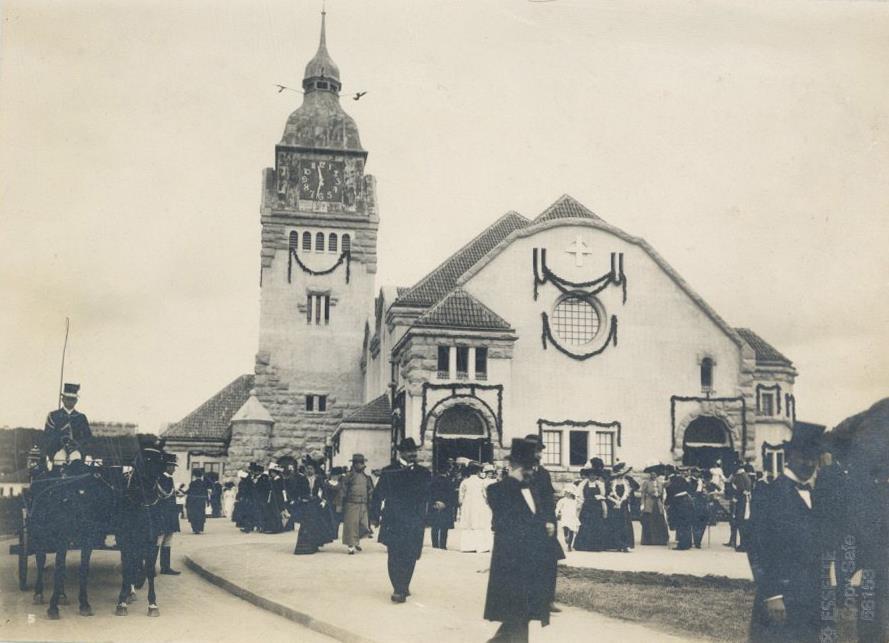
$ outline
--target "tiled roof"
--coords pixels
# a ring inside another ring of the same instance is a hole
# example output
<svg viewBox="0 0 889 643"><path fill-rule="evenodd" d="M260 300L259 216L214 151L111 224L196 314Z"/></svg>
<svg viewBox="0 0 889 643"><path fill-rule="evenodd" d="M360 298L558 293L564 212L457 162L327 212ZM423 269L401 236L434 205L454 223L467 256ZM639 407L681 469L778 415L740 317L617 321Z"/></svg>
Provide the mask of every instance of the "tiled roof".
<svg viewBox="0 0 889 643"><path fill-rule="evenodd" d="M440 300L454 288L458 279L512 232L527 225L529 220L515 212L508 212L428 274L394 302L394 306L428 307Z"/></svg>
<svg viewBox="0 0 889 643"><path fill-rule="evenodd" d="M601 218L570 196L566 194L561 196L558 200L541 213L533 222L536 223L557 219L570 218L586 218L601 221Z"/></svg>
<svg viewBox="0 0 889 643"><path fill-rule="evenodd" d="M396 287L397 297L401 297L407 293L411 288L409 287Z"/></svg>
<svg viewBox="0 0 889 643"><path fill-rule="evenodd" d="M240 409L247 400L250 392L254 385L254 377L251 373L240 376L202 404L196 409L180 421L170 425L162 435L165 439L226 440L230 438L230 424L232 416Z"/></svg>
<svg viewBox="0 0 889 643"><path fill-rule="evenodd" d="M756 365L771 366L778 365L792 367L792 362L775 348L750 329L742 328L735 328L738 333L753 349L756 354Z"/></svg>
<svg viewBox="0 0 889 643"><path fill-rule="evenodd" d="M382 424L391 424L391 408L388 394L384 394L365 405L349 416L344 419L342 423Z"/></svg>
<svg viewBox="0 0 889 643"><path fill-rule="evenodd" d="M485 330L511 330L510 324L462 288L456 288L416 320L414 327L428 327Z"/></svg>

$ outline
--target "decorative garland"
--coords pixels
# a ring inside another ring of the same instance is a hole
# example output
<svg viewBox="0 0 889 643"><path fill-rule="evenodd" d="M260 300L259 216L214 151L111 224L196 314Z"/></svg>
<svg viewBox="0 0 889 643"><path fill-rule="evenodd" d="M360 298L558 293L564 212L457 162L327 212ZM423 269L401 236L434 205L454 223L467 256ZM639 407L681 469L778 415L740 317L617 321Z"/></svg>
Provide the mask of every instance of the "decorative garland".
<svg viewBox="0 0 889 643"><path fill-rule="evenodd" d="M603 352L611 342L616 348L617 344L617 319L616 315L612 315L611 320L611 327L608 335L603 345L599 348L588 353L579 354L571 352L560 344L552 334L547 313L542 311L542 335L541 337L544 351L548 349L548 341L554 345L561 352L575 360L581 361L597 355Z"/></svg>
<svg viewBox="0 0 889 643"><path fill-rule="evenodd" d="M676 402L722 402L726 403L733 402L740 402L741 406L742 441L742 454L746 451L747 437L746 410L746 401L743 396L733 397L725 397L713 398L690 396L677 396L675 395L670 397L671 439L671 450L676 449Z"/></svg>
<svg viewBox="0 0 889 643"><path fill-rule="evenodd" d="M350 275L351 253L349 250L343 250L338 259L330 268L320 271L315 271L307 267L300 259L295 248L290 248L290 252L288 258L288 270L287 275L288 283L291 283L292 262L295 260L298 266L306 273L313 276L320 276L329 274L333 272L345 261L346 263L346 283L350 283Z"/></svg>
<svg viewBox="0 0 889 643"><path fill-rule="evenodd" d="M764 391L776 391L776 408L775 415L781 415L781 389L780 384L767 385L757 384L755 389L756 393L756 397L757 413L761 412L761 393Z"/></svg>
<svg viewBox="0 0 889 643"><path fill-rule="evenodd" d="M622 301L626 304L627 294L627 280L624 272L623 253L611 253L611 267L609 272L594 280L582 282L574 282L558 276L549 269L546 262L546 248L534 248L532 252L532 264L534 281L533 290L534 301L538 299L538 288L549 281L564 294L568 294L579 289L585 291L588 296L596 295L611 284L622 286Z"/></svg>
<svg viewBox="0 0 889 643"><path fill-rule="evenodd" d="M612 429L616 428L617 446L621 447L621 424L619 421L603 422L592 420L578 421L572 420L552 421L541 418L537 420L538 430L538 434L542 442L542 434L544 426L551 427L560 427L565 426L579 428L586 428L592 426L601 428Z"/></svg>
<svg viewBox="0 0 889 643"><path fill-rule="evenodd" d="M438 384L423 382L422 389L421 421L420 428L420 444L423 445L425 441L425 429L428 418L427 405L427 390L451 390L451 395L443 398L436 405L448 399L459 397L473 397L486 407L495 419L499 446L503 446L502 418L503 396L503 385L463 384L456 383L452 384ZM485 401L476 396L476 390L497 390L497 412L495 413ZM459 394L457 389L465 389L469 389L469 396Z"/></svg>
<svg viewBox="0 0 889 643"><path fill-rule="evenodd" d="M785 411L787 415L791 417L792 421L795 423L796 420L795 397L793 394L787 393L785 396Z"/></svg>

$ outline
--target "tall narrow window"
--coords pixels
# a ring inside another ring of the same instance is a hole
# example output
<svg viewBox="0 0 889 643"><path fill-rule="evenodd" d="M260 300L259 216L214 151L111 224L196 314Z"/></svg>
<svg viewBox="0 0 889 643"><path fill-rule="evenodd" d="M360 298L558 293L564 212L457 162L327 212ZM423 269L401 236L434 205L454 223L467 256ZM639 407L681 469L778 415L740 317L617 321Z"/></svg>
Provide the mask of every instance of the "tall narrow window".
<svg viewBox="0 0 889 643"><path fill-rule="evenodd" d="M701 361L700 370L700 378L702 391L707 392L711 391L713 386L713 359L706 357Z"/></svg>
<svg viewBox="0 0 889 643"><path fill-rule="evenodd" d="M318 404L316 409L320 412L326 411L327 405L327 395L321 395L317 397Z"/></svg>
<svg viewBox="0 0 889 643"><path fill-rule="evenodd" d="M330 298L328 294L323 297L324 303L324 323L328 325L330 318Z"/></svg>
<svg viewBox="0 0 889 643"><path fill-rule="evenodd" d="M307 231L302 234L302 249L305 251L311 251L312 247L312 239L311 234Z"/></svg>
<svg viewBox="0 0 889 643"><path fill-rule="evenodd" d="M475 368L476 378L480 380L487 380L487 347L477 347L475 353Z"/></svg>
<svg viewBox="0 0 889 643"><path fill-rule="evenodd" d="M351 252L351 238L349 234L342 234L342 252Z"/></svg>
<svg viewBox="0 0 889 643"><path fill-rule="evenodd" d="M322 300L322 296L318 295L314 295L315 303L315 325L320 324L321 320L323 303Z"/></svg>
<svg viewBox="0 0 889 643"><path fill-rule="evenodd" d="M559 430L544 430L542 434L544 449L543 454L544 464L558 466L562 465L562 447L561 442L562 432Z"/></svg>
<svg viewBox="0 0 889 643"><path fill-rule="evenodd" d="M574 466L585 466L589 459L589 431L569 431L569 465Z"/></svg>
<svg viewBox="0 0 889 643"><path fill-rule="evenodd" d="M330 233L328 237L328 252L337 252L338 243L338 239L336 233Z"/></svg>
<svg viewBox="0 0 889 643"><path fill-rule="evenodd" d="M596 432L597 449L597 456L602 459L606 466L610 466L614 464L614 432Z"/></svg>
<svg viewBox="0 0 889 643"><path fill-rule="evenodd" d="M307 323L310 324L312 323L312 317L313 301L314 297L311 294L307 296L306 310L307 318Z"/></svg>
<svg viewBox="0 0 889 643"><path fill-rule="evenodd" d="M325 247L325 235L321 232L317 232L315 239L315 250L318 252L323 252Z"/></svg>
<svg viewBox="0 0 889 643"><path fill-rule="evenodd" d="M305 405L306 411L310 412L315 410L314 397L313 395L306 395L305 400Z"/></svg>
<svg viewBox="0 0 889 643"><path fill-rule="evenodd" d="M438 346L437 361L437 365L438 377L441 379L447 379L449 376L449 353L450 351L448 346Z"/></svg>
<svg viewBox="0 0 889 643"><path fill-rule="evenodd" d="M761 414L765 416L770 416L774 415L774 395L770 392L763 392L760 399L761 401Z"/></svg>
<svg viewBox="0 0 889 643"><path fill-rule="evenodd" d="M291 231L289 235L289 248L292 252L298 250L299 240L299 234L295 231Z"/></svg>
<svg viewBox="0 0 889 643"><path fill-rule="evenodd" d="M464 379L468 378L469 348L465 346L459 346L456 348L457 374L457 379Z"/></svg>

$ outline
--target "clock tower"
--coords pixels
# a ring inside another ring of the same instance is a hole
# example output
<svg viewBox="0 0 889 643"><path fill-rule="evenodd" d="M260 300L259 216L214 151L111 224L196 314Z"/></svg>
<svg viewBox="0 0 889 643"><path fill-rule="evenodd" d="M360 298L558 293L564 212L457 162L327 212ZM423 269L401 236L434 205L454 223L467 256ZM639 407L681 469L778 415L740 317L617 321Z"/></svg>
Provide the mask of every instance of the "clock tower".
<svg viewBox="0 0 889 643"><path fill-rule="evenodd" d="M275 167L263 171L261 209L261 300L259 346L255 364L255 395L274 420L269 429L247 436L235 428L229 449L230 466L244 468L251 460L263 463L285 456L297 457L309 451L323 452L326 440L334 431L343 417L364 403L361 363L365 321L372 306L377 256L378 219L374 178L364 173L368 153L362 147L357 126L340 104L341 74L327 51L325 15L322 11L320 42L316 53L304 69L302 104L288 117L281 140L275 147Z"/></svg>

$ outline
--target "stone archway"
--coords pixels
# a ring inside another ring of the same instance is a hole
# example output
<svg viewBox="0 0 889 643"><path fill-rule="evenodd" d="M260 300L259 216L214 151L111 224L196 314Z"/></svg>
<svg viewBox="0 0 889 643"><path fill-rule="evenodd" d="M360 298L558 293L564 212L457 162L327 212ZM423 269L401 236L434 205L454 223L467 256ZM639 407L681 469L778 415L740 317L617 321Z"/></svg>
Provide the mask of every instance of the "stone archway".
<svg viewBox="0 0 889 643"><path fill-rule="evenodd" d="M682 463L707 469L711 468L719 459L724 466L735 457L734 441L731 429L725 420L715 415L703 414L695 417L688 422L684 428L682 440Z"/></svg>
<svg viewBox="0 0 889 643"><path fill-rule="evenodd" d="M433 435L433 465L437 471L444 466L449 459L464 457L481 462L491 462L493 458L492 431L497 424L494 415L484 402L473 396L451 396L443 400L431 410L426 422L427 434Z"/></svg>

